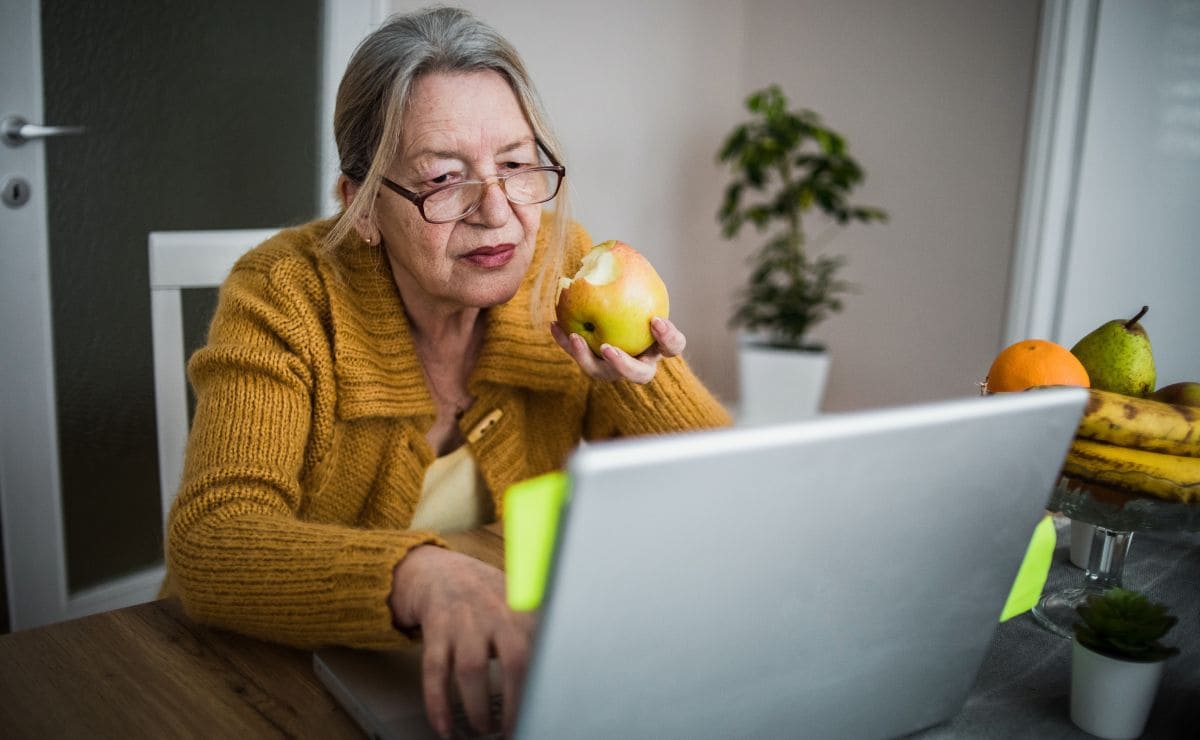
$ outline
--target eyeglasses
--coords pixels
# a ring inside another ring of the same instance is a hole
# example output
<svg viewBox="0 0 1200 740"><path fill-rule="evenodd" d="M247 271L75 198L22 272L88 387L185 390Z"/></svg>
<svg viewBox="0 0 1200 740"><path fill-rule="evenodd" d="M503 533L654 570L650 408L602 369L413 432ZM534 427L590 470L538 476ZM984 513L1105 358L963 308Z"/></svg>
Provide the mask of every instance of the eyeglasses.
<svg viewBox="0 0 1200 740"><path fill-rule="evenodd" d="M418 194L403 187L386 177L381 180L389 189L413 203L427 222L437 224L453 222L465 218L477 210L482 201L488 185L495 182L511 203L518 205L532 205L547 202L556 196L565 173L565 169L538 141L538 146L554 164L547 166L538 166L481 180L460 182L440 187Z"/></svg>

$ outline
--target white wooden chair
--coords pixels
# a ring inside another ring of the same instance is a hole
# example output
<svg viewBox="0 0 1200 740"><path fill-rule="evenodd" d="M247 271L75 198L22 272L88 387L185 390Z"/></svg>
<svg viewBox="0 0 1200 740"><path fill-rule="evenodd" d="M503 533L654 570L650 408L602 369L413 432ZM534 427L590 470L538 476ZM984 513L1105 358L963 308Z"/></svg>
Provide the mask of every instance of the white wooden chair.
<svg viewBox="0 0 1200 740"><path fill-rule="evenodd" d="M180 482L188 429L186 361L183 331L182 290L186 288L216 287L221 284L238 258L250 249L275 233L278 229L151 232L148 245L158 454L160 474L161 511L165 533L166 519Z"/></svg>

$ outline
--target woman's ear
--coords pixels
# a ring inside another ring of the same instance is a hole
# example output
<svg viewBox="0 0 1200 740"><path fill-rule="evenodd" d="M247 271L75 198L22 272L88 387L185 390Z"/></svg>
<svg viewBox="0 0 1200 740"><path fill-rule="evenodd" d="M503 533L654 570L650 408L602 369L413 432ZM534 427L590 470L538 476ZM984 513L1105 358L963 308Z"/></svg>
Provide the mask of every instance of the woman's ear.
<svg viewBox="0 0 1200 740"><path fill-rule="evenodd" d="M368 244L378 243L377 230L371 222L369 209L365 209L355 221L354 228L362 240ZM354 182L344 175L340 175L338 180L337 189L344 210L348 209L354 198L360 190L360 184Z"/></svg>
<svg viewBox="0 0 1200 740"><path fill-rule="evenodd" d="M343 174L338 176L337 187L337 193L341 201L343 209L348 209L350 204L361 185L352 181Z"/></svg>

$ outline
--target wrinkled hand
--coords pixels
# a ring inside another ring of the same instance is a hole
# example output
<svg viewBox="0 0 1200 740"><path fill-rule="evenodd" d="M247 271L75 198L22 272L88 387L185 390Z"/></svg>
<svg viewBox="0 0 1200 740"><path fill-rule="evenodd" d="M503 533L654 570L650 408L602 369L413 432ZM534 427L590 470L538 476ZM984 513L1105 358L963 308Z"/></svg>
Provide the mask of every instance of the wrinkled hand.
<svg viewBox="0 0 1200 740"><path fill-rule="evenodd" d="M632 356L617 348L607 344L602 345L602 357L594 355L582 337L574 333L568 336L556 322L550 323L551 332L557 344L576 361L588 376L599 379L613 381L622 379L641 384L650 383L656 372L657 364L661 359L681 355L686 345L686 336L668 320L656 317L651 320L651 333L656 343L636 357Z"/></svg>
<svg viewBox="0 0 1200 740"><path fill-rule="evenodd" d="M449 737L452 728L451 709L451 680L456 684L469 722L479 733L487 733L502 729L511 736L526 670L534 622L533 615L512 611L506 604L504 575L500 570L462 554L432 546L413 548L395 568L389 603L398 626L421 628L423 637L422 677L425 708L432 727L443 737ZM503 728L491 727L489 676L489 663L492 656L498 659L502 675Z"/></svg>

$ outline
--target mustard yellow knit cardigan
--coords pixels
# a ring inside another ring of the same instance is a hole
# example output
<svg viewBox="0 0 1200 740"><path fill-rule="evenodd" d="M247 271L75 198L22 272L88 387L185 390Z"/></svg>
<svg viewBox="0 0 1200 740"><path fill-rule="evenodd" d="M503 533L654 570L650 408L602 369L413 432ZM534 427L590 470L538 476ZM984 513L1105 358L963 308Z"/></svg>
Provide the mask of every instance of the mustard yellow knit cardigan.
<svg viewBox="0 0 1200 740"><path fill-rule="evenodd" d="M382 254L351 236L338 248L336 262L317 247L332 222L323 221L283 231L241 258L223 286L207 343L189 362L189 375L198 399L180 489L167 524L167 592L179 595L188 614L198 621L302 648L331 644L381 648L402 645L406 639L394 629L388 605L394 567L414 545L440 542L433 533L408 530L425 472L436 456L424 437L435 416L398 293ZM459 423L500 513L500 495L510 483L562 467L579 440L657 433L729 424L729 416L678 357L661 362L654 381L646 385L591 381L553 341L547 327L530 326L533 269L515 299L488 311L486 340L468 387L476 400ZM572 228L565 269L573 273L590 243L582 228ZM540 238L535 263L546 251Z"/></svg>

